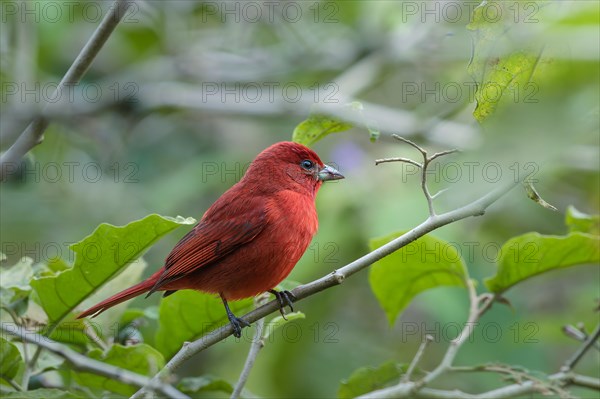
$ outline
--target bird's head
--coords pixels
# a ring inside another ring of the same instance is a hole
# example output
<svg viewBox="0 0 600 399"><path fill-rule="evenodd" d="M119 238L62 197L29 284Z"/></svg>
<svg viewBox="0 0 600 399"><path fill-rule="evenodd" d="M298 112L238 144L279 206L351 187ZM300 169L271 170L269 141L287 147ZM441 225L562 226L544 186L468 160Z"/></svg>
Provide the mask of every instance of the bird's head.
<svg viewBox="0 0 600 399"><path fill-rule="evenodd" d="M308 192L315 196L318 189L324 181L344 179L343 175L334 168L324 164L315 152L302 144L291 142L279 142L267 148L257 156L248 169L245 178L251 177L259 181L274 182L278 189L290 189L301 192Z"/></svg>

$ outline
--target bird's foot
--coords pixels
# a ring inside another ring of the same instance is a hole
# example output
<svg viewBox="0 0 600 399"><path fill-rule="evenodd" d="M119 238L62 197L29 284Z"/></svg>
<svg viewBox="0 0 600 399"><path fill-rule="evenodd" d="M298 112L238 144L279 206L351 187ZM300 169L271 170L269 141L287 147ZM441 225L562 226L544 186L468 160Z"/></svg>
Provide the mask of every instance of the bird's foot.
<svg viewBox="0 0 600 399"><path fill-rule="evenodd" d="M280 312L283 318L287 320L285 316L285 306L289 306L291 312L295 311L294 310L292 305L296 298L291 292L287 290L279 291L273 290L269 290L270 293L274 294L280 306Z"/></svg>
<svg viewBox="0 0 600 399"><path fill-rule="evenodd" d="M233 334L236 338L240 338L241 336L242 328L245 327L249 327L250 323L241 318L238 318L232 314L229 318L230 323L233 329Z"/></svg>
<svg viewBox="0 0 600 399"><path fill-rule="evenodd" d="M241 338L242 327L249 327L250 323L241 318L236 317L230 309L228 303L223 294L219 294L222 300L225 308L228 319L229 320L233 330L233 335L237 338Z"/></svg>

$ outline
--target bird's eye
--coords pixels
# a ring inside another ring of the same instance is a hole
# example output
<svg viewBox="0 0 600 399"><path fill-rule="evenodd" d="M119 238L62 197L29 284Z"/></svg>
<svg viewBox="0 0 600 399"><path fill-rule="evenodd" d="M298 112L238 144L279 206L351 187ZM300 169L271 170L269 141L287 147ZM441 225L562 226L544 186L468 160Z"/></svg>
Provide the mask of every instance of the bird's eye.
<svg viewBox="0 0 600 399"><path fill-rule="evenodd" d="M301 163L302 168L309 170L313 168L314 164L312 161L308 160L303 160Z"/></svg>

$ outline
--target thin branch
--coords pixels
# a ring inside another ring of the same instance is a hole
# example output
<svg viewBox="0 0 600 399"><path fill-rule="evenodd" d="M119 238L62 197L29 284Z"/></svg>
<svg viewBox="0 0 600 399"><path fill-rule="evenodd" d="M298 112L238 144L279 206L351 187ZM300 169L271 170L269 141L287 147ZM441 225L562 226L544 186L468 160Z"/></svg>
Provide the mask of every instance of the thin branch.
<svg viewBox="0 0 600 399"><path fill-rule="evenodd" d="M50 339L39 334L29 332L19 326L12 326L16 328L9 328L6 323L2 323L1 328L2 332L17 337L24 342L28 342L39 346L63 358L72 365L75 369L92 373L114 379L126 384L141 387L147 387L151 390L159 391L168 397L182 399L190 398L170 385L160 381L156 381L142 375L92 359L80 354L66 346Z"/></svg>
<svg viewBox="0 0 600 399"><path fill-rule="evenodd" d="M413 160L406 158L400 157L397 157L393 158L387 158L379 159L375 161L375 165L378 165L383 163L398 162L402 162L406 163L411 164L418 167L418 168L422 168L421 164Z"/></svg>
<svg viewBox="0 0 600 399"><path fill-rule="evenodd" d="M568 377L569 381L571 384L600 391L600 378L595 378L571 373Z"/></svg>
<svg viewBox="0 0 600 399"><path fill-rule="evenodd" d="M566 372L572 370L585 354L596 342L600 336L600 323L599 323L592 334L588 336L588 337L584 343L564 365L561 369L561 371Z"/></svg>
<svg viewBox="0 0 600 399"><path fill-rule="evenodd" d="M115 0L112 6L90 38L78 55L50 98L60 98L60 94L69 86L77 84L83 76L103 46L134 1L135 0ZM22 157L34 147L43 141L43 135L49 124L48 114L53 103L46 103L43 109L42 115L37 116L27 127L8 150L0 156L0 181L4 180L11 171L15 170Z"/></svg>
<svg viewBox="0 0 600 399"><path fill-rule="evenodd" d="M435 195L434 193L431 197L433 201L434 200L442 194L450 189L451 188L446 188L439 190Z"/></svg>
<svg viewBox="0 0 600 399"><path fill-rule="evenodd" d="M395 398L410 397L476 399L485 399L492 398L497 399L510 398L535 392L547 392L551 391L558 394L561 398L570 397L570 393L562 388L568 385L575 385L600 391L600 379L575 374L569 372L593 344L600 334L600 324L572 357L563 367L560 372L549 376L548 380L554 383L553 385L524 373L501 366L453 367L452 362L460 346L470 335L469 323L478 320L494 301L496 297L489 294L481 295L474 300L475 290L472 281L469 285L471 305L467 324L458 337L452 342L439 366L420 381L416 382L404 382L392 387L370 392L360 398ZM507 374L517 378L517 383L480 394L472 394L456 390L448 391L424 387L446 371L489 371ZM527 381L519 381L524 378Z"/></svg>
<svg viewBox="0 0 600 399"><path fill-rule="evenodd" d="M499 199L521 182L515 181L490 192L479 199L455 210L431 217L408 232L373 251L361 257L339 269L321 278L304 285L295 288L292 292L298 301L337 285L342 284L345 279L362 270L379 260L416 240L428 233L442 226L473 216L482 216L488 207ZM228 324L211 332L193 342L184 344L182 348L153 379L154 382L159 381L173 372L194 355L232 335L232 326ZM244 320L253 323L269 314L279 310L279 305L276 299L242 316ZM132 398L141 398L143 389L134 394Z"/></svg>
<svg viewBox="0 0 600 399"><path fill-rule="evenodd" d="M393 134L392 137L409 145L416 149L421 153L424 158L427 158L427 151L412 141L396 134Z"/></svg>
<svg viewBox="0 0 600 399"><path fill-rule="evenodd" d="M424 387L452 368L453 362L459 350L472 334L475 326L480 317L489 309L495 298L494 296L486 295L478 296L475 287L474 281L470 279L466 281L470 302L470 306L469 315L464 327L456 338L452 340L440 364L432 371L420 380L415 382L407 381L401 381L398 385L367 393L359 398L381 398L404 397L412 397L419 394L424 395L424 390L432 397L446 398L455 397L468 398L472 397L467 394L455 391L439 391L433 392L429 389L425 389Z"/></svg>
<svg viewBox="0 0 600 399"><path fill-rule="evenodd" d="M23 358L25 367L22 378L21 387L22 385L22 390L27 391L29 387L29 381L35 365L30 363L31 361L29 354L29 349L27 343L23 341Z"/></svg>
<svg viewBox="0 0 600 399"><path fill-rule="evenodd" d="M238 399L249 376L251 370L260 351L264 346L264 341L262 336L264 327L265 319L261 317L255 324L255 332L251 346L242 371L230 399Z"/></svg>
<svg viewBox="0 0 600 399"><path fill-rule="evenodd" d="M378 160L376 161L376 165L383 163L400 161L418 166L421 170L421 187L427 202L430 218L436 215L433 201L441 192L441 191L434 195L431 195L427 183L427 169L433 160L442 156L458 152L460 150L454 149L438 152L431 156L428 156L427 150L410 140L393 133L392 137L409 145L418 150L421 154L423 159L423 164L409 159L400 157L396 158L390 158Z"/></svg>
<svg viewBox="0 0 600 399"><path fill-rule="evenodd" d="M517 383L499 388L494 390L479 394L469 396L469 398L476 399L487 399L491 398L498 399L511 398L524 395L531 393L538 392L545 388L538 383L539 382L529 380L521 383ZM549 376L549 380L562 384L569 384L569 376L563 373L558 373L553 375Z"/></svg>
<svg viewBox="0 0 600 399"><path fill-rule="evenodd" d="M409 382L413 372L420 360L424 354L425 350L429 343L433 342L433 338L431 335L427 334L424 339L419 348L415 356L409 366L406 373L402 377L400 382Z"/></svg>
<svg viewBox="0 0 600 399"><path fill-rule="evenodd" d="M24 388L20 386L17 382L12 379L6 377L2 375L0 375L0 379L1 378L5 381L17 391L21 391L20 392L24 391Z"/></svg>
<svg viewBox="0 0 600 399"><path fill-rule="evenodd" d="M32 372L36 365L38 359L41 354L43 347L39 345L36 349L34 354L30 361L26 364L26 368L25 370L27 373ZM58 327L59 323L54 323L47 329L46 333L46 336L50 336L54 330ZM25 380L25 375L24 378ZM29 375L28 378L29 380Z"/></svg>
<svg viewBox="0 0 600 399"><path fill-rule="evenodd" d="M470 301L470 307L468 319L464 327L457 338L452 340L443 359L436 369L435 369L427 375L420 381L417 382L415 386L417 389L430 383L436 379L450 368L460 348L472 334L474 327L481 316L489 307L492 301L488 300L484 306L480 308L480 299L477 295L473 280L466 280Z"/></svg>
<svg viewBox="0 0 600 399"><path fill-rule="evenodd" d="M543 380L517 368L511 366L500 364L487 364L489 365L484 365L472 367L453 367L448 371L459 372L492 372L507 375L510 379L518 384L522 384L525 382L532 382L537 389L537 391L544 392L551 392L555 393L561 397L566 397L570 396L568 392L562 389L561 384L556 384L556 382L550 380L550 382Z"/></svg>
<svg viewBox="0 0 600 399"><path fill-rule="evenodd" d="M443 151L436 153L429 158L429 161L432 161L439 157L452 154L454 153L458 153L461 151L457 149L453 149L449 150Z"/></svg>
<svg viewBox="0 0 600 399"><path fill-rule="evenodd" d="M578 341L583 342L588 338L588 335L576 327L571 325L564 325L562 329L565 335Z"/></svg>
<svg viewBox="0 0 600 399"><path fill-rule="evenodd" d="M29 351L26 343L23 341L23 358L25 366L22 377L20 386L14 380L10 380L6 378L2 377L4 379L14 388L20 391L27 391L30 377L32 372L32 367L29 356ZM0 306L0 309L6 311L16 325L20 325L22 323L22 319L8 306Z"/></svg>
<svg viewBox="0 0 600 399"><path fill-rule="evenodd" d="M427 169L430 163L430 162L426 155L424 160L423 165L421 169L421 187L427 202L430 216L431 217L436 215L435 209L433 203L433 198L428 188L427 181Z"/></svg>
<svg viewBox="0 0 600 399"><path fill-rule="evenodd" d="M565 325L562 330L567 336L576 340L582 342L586 341L589 336L582 327L581 329L571 325ZM595 344L594 342L594 348L600 351L600 345L597 341Z"/></svg>

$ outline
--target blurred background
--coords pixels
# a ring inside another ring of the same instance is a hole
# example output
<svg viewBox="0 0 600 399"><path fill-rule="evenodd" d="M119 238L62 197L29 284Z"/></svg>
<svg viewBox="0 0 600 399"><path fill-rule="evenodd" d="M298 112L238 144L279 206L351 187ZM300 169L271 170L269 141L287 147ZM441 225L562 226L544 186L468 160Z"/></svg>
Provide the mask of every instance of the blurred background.
<svg viewBox="0 0 600 399"><path fill-rule="evenodd" d="M539 207L518 188L492 206L485 216L455 223L432 233L458 247L472 276L480 280L493 274L499 247L510 237L532 231L558 235L566 233L563 214L569 204L588 214L599 212L599 5L593 1L515 1L506 29L488 54L474 52L488 33L468 25L478 1L288 1L209 2L187 1L136 1L79 84L55 98L53 91L112 3L108 1L46 1L2 2L0 36L1 150L7 149L44 105L51 102L52 120L43 142L24 158L20 171L0 187L1 249L11 265L24 255L41 262L57 256L73 261L67 245L83 238L104 222L123 225L152 213L200 217L210 204L239 179L256 154L274 142L290 140L295 127L312 113L325 112L354 122L353 130L328 136L313 147L325 162L335 164L347 179L323 186L318 199L320 232L289 279L305 284L367 253L369 239L414 227L427 217L427 208L416 171L404 164L375 165L375 159L396 156L419 158L419 153L390 137L395 132L435 151L457 148L462 152L439 160L428 177L432 191L451 188L435 201L439 211L452 209L477 198L502 182L533 171L539 193L559 210L555 212ZM436 289L419 295L391 328L370 289L367 271L296 305L307 317L277 331L258 359L246 388L263 397L331 397L354 369L387 361L409 362L426 332L436 338L421 366L433 367L466 318L467 296L461 288ZM590 331L598 320L599 268L593 265L554 272L519 285L507 294L513 307L494 306L457 360L460 365L500 362L553 373L579 344L562 333L561 326L583 322ZM478 77L470 60L488 62L516 51L539 53L539 62L526 81L482 124L474 118ZM236 381L249 345L229 340L189 360L181 375L211 374ZM158 267L187 228L181 228L161 240L145 256L148 275ZM496 375L446 382L471 392L501 385ZM581 372L598 374L598 351L580 364ZM158 304L157 296L133 302L140 308Z"/></svg>

